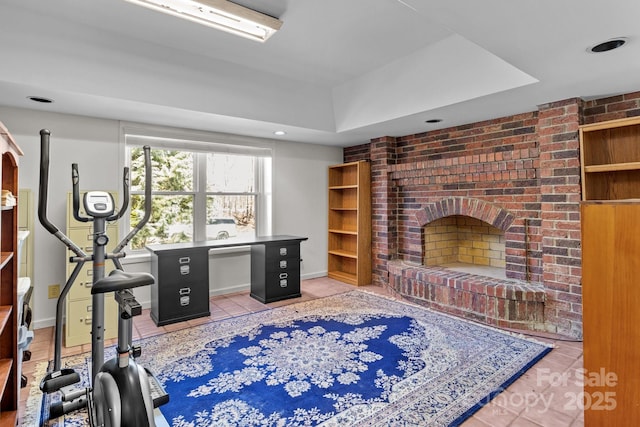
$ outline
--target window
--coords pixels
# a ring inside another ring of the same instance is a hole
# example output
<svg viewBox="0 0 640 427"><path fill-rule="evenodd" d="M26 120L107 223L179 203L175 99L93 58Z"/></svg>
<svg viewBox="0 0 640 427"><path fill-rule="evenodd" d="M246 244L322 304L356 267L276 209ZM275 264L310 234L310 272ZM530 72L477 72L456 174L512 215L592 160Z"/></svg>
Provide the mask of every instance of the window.
<svg viewBox="0 0 640 427"><path fill-rule="evenodd" d="M130 241L131 249L139 250L150 244L174 243L248 237L270 234L271 214L271 149L265 148L222 144L125 134L126 152L130 167L131 185L131 205L129 230L139 222L144 212L144 170L143 145L151 145L152 175L152 211L149 223Z"/></svg>

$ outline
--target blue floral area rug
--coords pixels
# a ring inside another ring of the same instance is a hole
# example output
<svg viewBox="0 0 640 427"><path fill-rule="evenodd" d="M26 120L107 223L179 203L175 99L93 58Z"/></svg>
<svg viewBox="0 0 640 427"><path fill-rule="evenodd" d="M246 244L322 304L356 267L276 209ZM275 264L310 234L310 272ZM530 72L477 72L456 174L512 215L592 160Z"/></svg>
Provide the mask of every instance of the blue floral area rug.
<svg viewBox="0 0 640 427"><path fill-rule="evenodd" d="M139 362L151 369L170 395L170 402L160 408L169 425L176 427L229 426L457 426L526 371L551 349L547 345L392 299L358 291L290 305L195 327L140 341L144 353Z"/></svg>
<svg viewBox="0 0 640 427"><path fill-rule="evenodd" d="M548 346L493 329L394 300L358 291L291 305L183 331L145 343L143 349L149 357L147 363L169 392L171 401L160 409L170 425L178 427L213 426L352 426L379 425L457 426L551 350Z"/></svg>

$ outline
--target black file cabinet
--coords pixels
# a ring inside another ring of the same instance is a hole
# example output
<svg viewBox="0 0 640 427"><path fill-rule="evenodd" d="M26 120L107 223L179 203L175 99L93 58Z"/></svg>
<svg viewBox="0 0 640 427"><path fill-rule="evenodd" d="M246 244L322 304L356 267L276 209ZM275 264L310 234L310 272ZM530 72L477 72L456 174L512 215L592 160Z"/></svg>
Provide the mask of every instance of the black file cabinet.
<svg viewBox="0 0 640 427"><path fill-rule="evenodd" d="M251 246L251 297L265 303L301 296L300 289L300 241L284 241L261 245Z"/></svg>
<svg viewBox="0 0 640 427"><path fill-rule="evenodd" d="M151 317L157 325L161 326L191 319L210 315L209 301L208 250L204 249L188 249L176 251L161 252L151 257L152 273L156 279L155 283L151 287Z"/></svg>

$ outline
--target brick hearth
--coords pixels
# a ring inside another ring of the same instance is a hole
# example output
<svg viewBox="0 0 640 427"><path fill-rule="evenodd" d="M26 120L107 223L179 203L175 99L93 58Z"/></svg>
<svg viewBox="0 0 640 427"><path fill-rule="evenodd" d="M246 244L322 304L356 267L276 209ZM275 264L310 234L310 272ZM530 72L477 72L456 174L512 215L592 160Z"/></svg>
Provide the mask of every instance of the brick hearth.
<svg viewBox="0 0 640 427"><path fill-rule="evenodd" d="M578 127L582 124L640 115L640 92L591 101L572 99L541 105L537 111L413 135L376 138L369 143L344 149L344 161L370 160L372 168L372 250L373 282L403 296L428 306L486 323L526 329L538 329L578 338L582 335L581 267L579 203L581 199ZM423 227L431 221L454 215L464 215L481 220L503 231L505 250L505 279L500 279L423 265L425 245Z"/></svg>
<svg viewBox="0 0 640 427"><path fill-rule="evenodd" d="M411 265L396 260L388 262L389 278L389 287L392 291L418 303L468 319L502 327L532 330L542 330L544 325L544 305L545 295L544 288L520 281L501 279L454 271L443 267L428 267Z"/></svg>

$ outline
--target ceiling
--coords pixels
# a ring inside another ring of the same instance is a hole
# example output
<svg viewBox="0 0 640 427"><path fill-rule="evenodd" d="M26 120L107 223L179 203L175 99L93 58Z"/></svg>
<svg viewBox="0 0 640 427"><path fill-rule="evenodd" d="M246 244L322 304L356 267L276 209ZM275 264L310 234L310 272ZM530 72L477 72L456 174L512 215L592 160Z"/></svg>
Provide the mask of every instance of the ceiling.
<svg viewBox="0 0 640 427"><path fill-rule="evenodd" d="M359 145L379 136L400 136L536 110L538 105L574 97L595 98L640 90L640 3L636 0L539 0L535 1L489 0L471 2L467 0L239 0L235 1L283 20L281 30L262 44L169 16L120 0L1 0L0 7L0 105L194 129L339 146ZM619 36L629 40L621 49L599 54L587 53L587 47ZM27 97L36 96L54 99L52 104L36 104ZM272 132L283 129L287 135L277 137ZM426 120L441 119L441 123L429 124Z"/></svg>

